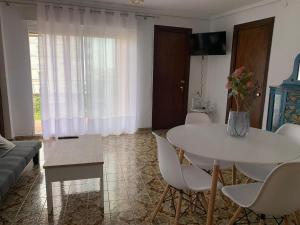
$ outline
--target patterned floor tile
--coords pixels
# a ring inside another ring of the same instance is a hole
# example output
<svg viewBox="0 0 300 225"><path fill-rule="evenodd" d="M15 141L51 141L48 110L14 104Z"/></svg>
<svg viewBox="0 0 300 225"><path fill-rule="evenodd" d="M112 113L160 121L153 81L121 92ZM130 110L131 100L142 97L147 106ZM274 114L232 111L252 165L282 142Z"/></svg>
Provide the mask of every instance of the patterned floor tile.
<svg viewBox="0 0 300 225"><path fill-rule="evenodd" d="M175 211L172 202L167 201L157 215L154 221L151 221L151 215L166 185L160 173L157 161L156 143L150 131L146 130L133 135L108 136L102 138L104 149L104 209L101 205L100 179L88 179L53 183L53 201L54 205L53 214L49 215L47 211L45 177L43 169L43 149L41 149L41 166L37 167L30 163L26 168L17 182L0 205L0 225L28 224L33 225L108 225L165 225L173 223ZM215 215L215 224L221 225L226 224L234 209L225 197L219 193L217 197ZM206 215L200 210L183 212L188 205L184 200L180 224L185 225L203 225L206 221ZM227 170L222 172L226 183L231 183L231 171ZM244 182L245 178L238 174L238 180ZM274 225L274 220L269 219L266 223ZM257 223L255 215L251 215L251 220ZM166 134L162 130L161 134Z"/></svg>

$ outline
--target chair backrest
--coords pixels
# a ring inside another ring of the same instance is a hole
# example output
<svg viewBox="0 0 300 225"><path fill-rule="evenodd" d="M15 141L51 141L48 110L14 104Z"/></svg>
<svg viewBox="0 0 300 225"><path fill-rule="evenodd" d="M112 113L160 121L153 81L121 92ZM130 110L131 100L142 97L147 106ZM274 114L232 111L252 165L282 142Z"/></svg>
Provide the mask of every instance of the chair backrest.
<svg viewBox="0 0 300 225"><path fill-rule="evenodd" d="M253 203L248 207L257 213L265 214L275 216L281 216L288 215L294 212L300 208L300 162L289 162L280 165L273 169L266 179L261 188L256 198Z"/></svg>
<svg viewBox="0 0 300 225"><path fill-rule="evenodd" d="M158 159L160 171L162 176L167 183L174 187L178 189L184 189L187 187L182 173L181 166L178 156L175 149L174 148L165 138L161 137L154 133L153 134L156 139L157 143Z"/></svg>
<svg viewBox="0 0 300 225"><path fill-rule="evenodd" d="M185 124L194 124L209 123L211 122L210 119L208 115L204 113L188 113L186 116Z"/></svg>
<svg viewBox="0 0 300 225"><path fill-rule="evenodd" d="M294 141L298 143L300 146L300 125L288 123L284 124L275 132L278 134L284 135L289 137Z"/></svg>

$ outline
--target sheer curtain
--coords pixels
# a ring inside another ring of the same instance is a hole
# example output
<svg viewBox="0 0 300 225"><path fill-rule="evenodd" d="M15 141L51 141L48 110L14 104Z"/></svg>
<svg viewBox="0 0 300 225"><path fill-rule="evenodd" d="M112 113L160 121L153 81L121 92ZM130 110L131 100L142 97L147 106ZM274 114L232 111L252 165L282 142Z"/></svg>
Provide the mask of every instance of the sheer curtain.
<svg viewBox="0 0 300 225"><path fill-rule="evenodd" d="M89 134L99 134L106 135L111 134L132 133L136 131L136 122L137 108L136 104L137 88L137 23L134 14L122 15L118 12L110 13L95 11L87 8L83 9L38 4L38 13L39 53L41 89L41 104L43 133L44 137Z"/></svg>

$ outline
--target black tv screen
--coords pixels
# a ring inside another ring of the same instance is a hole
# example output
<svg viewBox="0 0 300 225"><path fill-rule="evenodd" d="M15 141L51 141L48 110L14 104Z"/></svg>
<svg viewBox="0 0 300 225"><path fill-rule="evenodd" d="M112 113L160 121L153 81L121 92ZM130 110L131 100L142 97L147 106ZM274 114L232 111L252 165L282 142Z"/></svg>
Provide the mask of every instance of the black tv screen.
<svg viewBox="0 0 300 225"><path fill-rule="evenodd" d="M220 31L222 32L218 32L202 33L192 34L191 39L191 55L225 55L226 53L226 32L224 31Z"/></svg>

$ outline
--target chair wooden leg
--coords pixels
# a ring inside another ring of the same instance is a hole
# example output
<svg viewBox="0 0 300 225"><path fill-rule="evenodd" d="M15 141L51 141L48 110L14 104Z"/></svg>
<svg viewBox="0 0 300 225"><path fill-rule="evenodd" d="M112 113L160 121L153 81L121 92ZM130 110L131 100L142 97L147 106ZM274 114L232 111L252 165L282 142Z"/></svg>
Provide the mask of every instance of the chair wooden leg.
<svg viewBox="0 0 300 225"><path fill-rule="evenodd" d="M207 216L207 220L206 225L212 225L213 223L213 219L214 211L215 201L217 190L217 186L219 170L219 166L215 161L213 168L212 178L210 194L209 198L209 202Z"/></svg>
<svg viewBox="0 0 300 225"><path fill-rule="evenodd" d="M207 212L208 209L208 206L206 198L203 192L200 192L200 196L202 201L203 206Z"/></svg>
<svg viewBox="0 0 300 225"><path fill-rule="evenodd" d="M297 212L295 212L294 211L293 216L297 225L300 225L300 223Z"/></svg>
<svg viewBox="0 0 300 225"><path fill-rule="evenodd" d="M183 149L179 149L179 157L178 155L180 163L182 163L184 158L184 150Z"/></svg>
<svg viewBox="0 0 300 225"><path fill-rule="evenodd" d="M172 200L171 203L174 211L176 211L176 206L175 202L176 196L176 190L174 189L170 189L171 196Z"/></svg>
<svg viewBox="0 0 300 225"><path fill-rule="evenodd" d="M219 178L223 186L227 185L225 183L225 182L221 169L219 172Z"/></svg>
<svg viewBox="0 0 300 225"><path fill-rule="evenodd" d="M284 216L284 224L286 225L290 225L288 216Z"/></svg>
<svg viewBox="0 0 300 225"><path fill-rule="evenodd" d="M164 201L167 194L170 189L170 185L167 185L166 188L165 188L163 193L153 213L151 217L151 221L153 221L160 209L162 204Z"/></svg>
<svg viewBox="0 0 300 225"><path fill-rule="evenodd" d="M252 179L251 178L247 178L246 183L247 184L251 183Z"/></svg>
<svg viewBox="0 0 300 225"><path fill-rule="evenodd" d="M235 212L231 218L228 223L228 225L233 225L236 220L239 216L243 209L242 207L239 207Z"/></svg>
<svg viewBox="0 0 300 225"><path fill-rule="evenodd" d="M237 170L234 164L232 167L232 185L235 185L236 183L236 174Z"/></svg>
<svg viewBox="0 0 300 225"><path fill-rule="evenodd" d="M193 195L192 191L190 191L188 192L189 198L189 213L192 214L193 212Z"/></svg>
<svg viewBox="0 0 300 225"><path fill-rule="evenodd" d="M196 207L198 202L199 197L198 196L199 193L197 191L195 194L195 199L193 203L192 210L192 212L195 212L196 211Z"/></svg>
<svg viewBox="0 0 300 225"><path fill-rule="evenodd" d="M195 196L194 200L192 195L192 201L190 203L192 213L193 211L194 213L196 209L197 199L197 194L196 192L194 196Z"/></svg>
<svg viewBox="0 0 300 225"><path fill-rule="evenodd" d="M174 225L178 225L179 224L179 220L181 212L181 206L183 194L182 191L179 191L179 196L177 204L175 219Z"/></svg>

